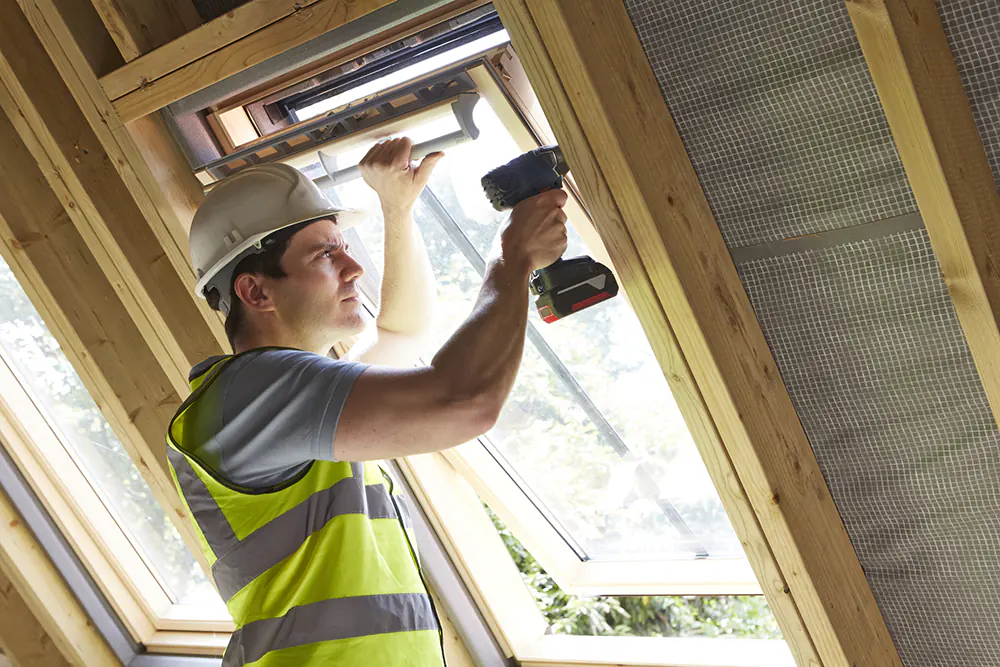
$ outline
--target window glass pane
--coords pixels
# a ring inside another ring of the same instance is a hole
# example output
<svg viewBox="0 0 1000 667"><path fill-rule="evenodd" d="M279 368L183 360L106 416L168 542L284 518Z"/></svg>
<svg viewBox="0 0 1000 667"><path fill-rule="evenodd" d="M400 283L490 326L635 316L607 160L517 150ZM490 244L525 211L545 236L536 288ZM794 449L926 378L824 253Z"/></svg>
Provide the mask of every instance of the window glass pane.
<svg viewBox="0 0 1000 667"><path fill-rule="evenodd" d="M221 599L206 578L93 400L6 263L0 260L0 353L14 371L101 499L156 575L173 602L189 604L208 603L222 605Z"/></svg>
<svg viewBox="0 0 1000 667"><path fill-rule="evenodd" d="M743 557L742 551L636 316L624 297L620 297L550 325L542 323L532 306L529 339L518 381L499 422L483 441L540 506L583 559L659 559L701 557ZM435 270L440 301L435 324L436 344L442 343L471 311L481 282L482 258L489 255L505 215L492 210L479 185L482 174L520 154L510 135L484 100L476 108L476 122L482 132L479 139L454 148L438 167L415 212ZM355 228L378 266L382 263L382 223L375 194L359 180L337 187L334 194L346 205L366 207L376 213L371 223ZM588 253L578 234L571 232L569 256ZM364 151L341 156L341 165L354 164ZM425 134L427 128L414 128L410 131Z"/></svg>

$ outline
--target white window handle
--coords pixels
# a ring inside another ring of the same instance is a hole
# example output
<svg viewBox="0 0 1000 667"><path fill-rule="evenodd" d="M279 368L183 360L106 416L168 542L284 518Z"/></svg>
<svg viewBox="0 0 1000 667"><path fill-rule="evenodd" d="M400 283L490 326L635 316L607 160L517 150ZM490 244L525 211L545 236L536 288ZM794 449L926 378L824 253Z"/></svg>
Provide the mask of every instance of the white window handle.
<svg viewBox="0 0 1000 667"><path fill-rule="evenodd" d="M480 98L479 93L464 93L451 105L460 129L413 146L411 153L412 159L416 160L435 152L447 150L455 146L479 138L480 132L473 121L473 111ZM319 158L328 175L314 179L314 183L322 189L330 188L360 178L361 174L358 165L342 169L336 169L336 156L327 155L320 151Z"/></svg>

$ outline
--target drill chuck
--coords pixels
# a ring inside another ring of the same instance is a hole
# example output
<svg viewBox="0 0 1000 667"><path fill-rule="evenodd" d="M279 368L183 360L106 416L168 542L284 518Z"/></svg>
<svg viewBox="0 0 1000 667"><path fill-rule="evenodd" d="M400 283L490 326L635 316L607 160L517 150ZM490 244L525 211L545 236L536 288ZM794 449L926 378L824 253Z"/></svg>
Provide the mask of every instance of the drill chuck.
<svg viewBox="0 0 1000 667"><path fill-rule="evenodd" d="M484 176L481 182L487 197L496 210L500 211L510 209L523 200L549 190L561 188L563 184L563 177L568 171L568 167L558 146L546 146L525 153L506 164L493 170Z"/></svg>

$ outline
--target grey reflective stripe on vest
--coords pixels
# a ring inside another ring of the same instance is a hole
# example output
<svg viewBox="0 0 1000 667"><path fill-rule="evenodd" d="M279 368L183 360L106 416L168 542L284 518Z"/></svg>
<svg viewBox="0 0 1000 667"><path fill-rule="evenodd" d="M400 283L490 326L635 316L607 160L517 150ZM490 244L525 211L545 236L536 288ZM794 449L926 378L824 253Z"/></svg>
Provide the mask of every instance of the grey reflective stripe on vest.
<svg viewBox="0 0 1000 667"><path fill-rule="evenodd" d="M251 622L233 633L223 661L223 667L239 667L259 660L268 652L307 644L366 636L410 631L439 630L429 596L419 593L409 593L336 598L292 608L282 617Z"/></svg>
<svg viewBox="0 0 1000 667"><path fill-rule="evenodd" d="M177 479L192 515L200 528L213 552L217 555L226 553L239 543L230 523L219 507L215 499L197 474L184 454L167 445L167 456L175 471Z"/></svg>
<svg viewBox="0 0 1000 667"><path fill-rule="evenodd" d="M191 512L217 559L212 569L215 582L222 598L227 602L241 589L273 566L295 553L310 536L321 529L336 516L361 513L371 519L396 519L392 501L384 484L366 486L364 482L364 467L362 463L351 463L352 477L343 479L331 486L311 494L306 500L276 517L241 540L237 539L228 520L209 490L183 454L168 445L167 453Z"/></svg>
<svg viewBox="0 0 1000 667"><path fill-rule="evenodd" d="M234 548L216 561L212 568L213 576L222 597L226 602L241 589L273 566L295 553L308 537L321 529L334 517L351 514L364 514L370 519L396 518L388 492L384 485L364 486L363 471L356 470L352 467L355 477L343 479L332 486L315 493L298 505L278 516L246 537Z"/></svg>

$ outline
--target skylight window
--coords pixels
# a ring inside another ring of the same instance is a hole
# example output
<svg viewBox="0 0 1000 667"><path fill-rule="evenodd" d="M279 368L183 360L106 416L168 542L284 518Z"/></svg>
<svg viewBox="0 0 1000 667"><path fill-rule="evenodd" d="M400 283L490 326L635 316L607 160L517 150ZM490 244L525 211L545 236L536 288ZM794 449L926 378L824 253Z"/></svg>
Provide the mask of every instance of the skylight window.
<svg viewBox="0 0 1000 667"><path fill-rule="evenodd" d="M386 76L296 110L296 118L300 121L309 119L417 78L435 70L442 68L509 41L509 35L504 29L457 47L442 54L429 58L411 66L405 67Z"/></svg>

